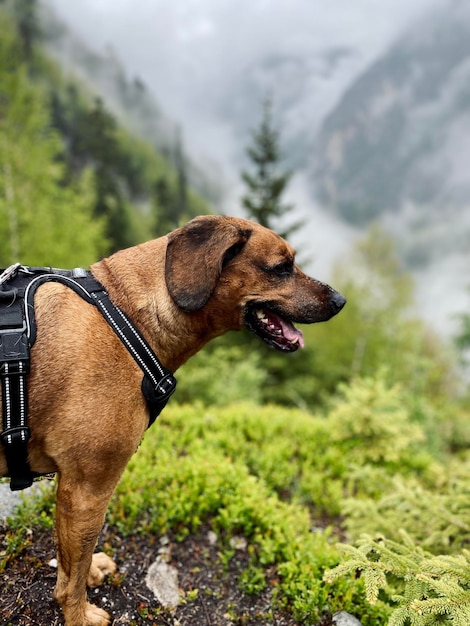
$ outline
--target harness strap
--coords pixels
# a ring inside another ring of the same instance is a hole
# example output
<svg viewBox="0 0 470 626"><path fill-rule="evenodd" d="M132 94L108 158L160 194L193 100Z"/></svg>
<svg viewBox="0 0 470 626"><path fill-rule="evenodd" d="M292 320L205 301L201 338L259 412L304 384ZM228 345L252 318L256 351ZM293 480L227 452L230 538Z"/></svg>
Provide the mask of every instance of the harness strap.
<svg viewBox="0 0 470 626"><path fill-rule="evenodd" d="M98 307L106 321L124 345L144 373L141 389L146 400L150 415L149 420L150 427L166 405L176 386L176 380L170 370L163 366L147 342L123 311L117 306L113 304L104 287L90 272L77 268L67 275L63 273L43 274L33 279L28 286L25 294L26 310L26 324L31 346L35 339L34 309L33 305L34 295L38 287L45 282L53 281L62 283L69 287L88 302Z"/></svg>
<svg viewBox="0 0 470 626"><path fill-rule="evenodd" d="M10 477L10 487L12 491L22 490L32 485L34 476L31 471L28 459L28 450L27 446L30 436L30 430L26 423L27 409L26 376L21 370L22 366L20 361L18 370L7 363L2 365L1 371L2 387L2 401L7 408L6 427L0 436L4 446L8 469Z"/></svg>
<svg viewBox="0 0 470 626"><path fill-rule="evenodd" d="M144 373L141 387L149 412L149 427L153 423L165 406L176 387L176 380L171 371L162 365L147 342L123 311L112 303L103 285L96 280L91 273L83 269L65 270L26 267L16 264L0 274L0 303L5 303L0 316L0 378L2 382L3 430L0 437L5 449L11 490L23 489L30 486L36 475L30 470L27 446L31 431L27 425L27 393L26 380L30 367L30 349L36 340L36 328L34 308L34 296L38 287L45 282L59 282L69 287L89 303L95 305ZM22 275L22 285L6 291L2 285L16 276L19 271Z"/></svg>
<svg viewBox="0 0 470 626"><path fill-rule="evenodd" d="M27 405L26 378L29 372L29 348L25 330L22 299L17 298L14 290L0 291L0 301L4 306L4 314L0 316L0 377L2 384L2 403L4 414L3 432L1 434L1 440L5 448L7 463L11 477L11 490L18 490L29 487L32 483L27 451L27 443L30 437L30 430L27 424Z"/></svg>
<svg viewBox="0 0 470 626"><path fill-rule="evenodd" d="M138 364L144 373L141 388L150 412L149 427L153 423L165 406L176 387L176 380L170 370L164 367L160 362L146 341L120 308L112 304L107 293L97 281L93 279L99 287L98 291L90 290L91 295L103 316Z"/></svg>

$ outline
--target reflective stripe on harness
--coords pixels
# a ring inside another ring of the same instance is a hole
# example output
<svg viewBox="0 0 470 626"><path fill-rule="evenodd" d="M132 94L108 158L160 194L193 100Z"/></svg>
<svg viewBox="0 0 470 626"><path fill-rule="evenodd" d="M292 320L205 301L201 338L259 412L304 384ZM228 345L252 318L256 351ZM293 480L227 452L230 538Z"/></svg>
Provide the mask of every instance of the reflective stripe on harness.
<svg viewBox="0 0 470 626"><path fill-rule="evenodd" d="M15 264L0 274L0 377L2 385L3 431L0 436L5 449L11 490L19 490L30 486L36 474L31 471L28 460L27 444L30 437L30 430L27 424L27 390L26 381L30 368L30 349L36 340L36 326L34 308L34 296L38 287L46 282L58 282L72 289L89 303L95 305L144 373L141 390L146 400L149 413L149 426L154 422L175 390L176 380L171 372L161 364L149 345L122 310L112 303L103 285L96 280L89 271L79 268L72 270L62 270L46 268L33 268Z"/></svg>

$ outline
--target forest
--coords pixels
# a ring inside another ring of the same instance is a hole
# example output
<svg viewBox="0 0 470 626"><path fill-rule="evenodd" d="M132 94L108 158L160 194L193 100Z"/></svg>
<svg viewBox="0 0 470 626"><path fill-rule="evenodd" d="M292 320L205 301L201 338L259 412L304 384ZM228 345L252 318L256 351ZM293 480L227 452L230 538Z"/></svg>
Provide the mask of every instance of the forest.
<svg viewBox="0 0 470 626"><path fill-rule="evenodd" d="M1 65L0 72L2 100L1 138L2 164L2 218L0 223L1 251L0 263L5 266L27 254L32 264L45 265L89 264L93 260L110 252L165 233L195 215L209 212L207 202L192 189L187 179L185 157L176 139L172 159L121 127L101 99L76 80L65 77L56 63L49 58L40 44L40 27L34 14L35 2L6 3L1 13Z"/></svg>
<svg viewBox="0 0 470 626"><path fill-rule="evenodd" d="M335 267L329 282L349 299L344 311L328 323L303 328L306 348L291 355L277 354L246 333L233 333L216 340L179 370L177 394L144 440L120 482L108 513L106 543L130 541L141 535L151 542L166 534L176 544L209 529L218 537L217 558L227 572L237 552L232 539L242 536L248 547L235 583L245 595L253 598L269 589L270 607L254 617L237 606L226 607L227 621L210 623L271 624L276 610L290 616L293 624L331 624L331 616L342 610L356 616L363 626L425 626L439 624L466 626L470 623L470 396L469 380L470 314L463 310L458 335L452 341L439 336L413 312L414 285L411 276L403 270L392 239L374 225ZM60 267L85 266L116 250L165 233L194 216L216 210L192 186L180 140L166 154L124 128L107 108L106 102L85 85L65 75L44 50L33 1L0 2L0 266L15 262ZM39 497L26 499L1 535L0 578L8 591L8 574L38 537L53 526L52 486L46 484ZM131 624L175 624L179 612L170 614L156 603L136 604ZM204 592L189 587L183 591L185 605L200 603ZM9 606L5 624L27 624L13 619L19 608Z"/></svg>

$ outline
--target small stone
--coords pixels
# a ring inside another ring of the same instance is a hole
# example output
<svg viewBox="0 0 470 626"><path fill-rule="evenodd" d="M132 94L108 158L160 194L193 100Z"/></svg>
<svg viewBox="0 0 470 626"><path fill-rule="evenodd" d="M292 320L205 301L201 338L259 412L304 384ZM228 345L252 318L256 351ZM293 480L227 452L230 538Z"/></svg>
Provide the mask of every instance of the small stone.
<svg viewBox="0 0 470 626"><path fill-rule="evenodd" d="M158 549L158 554L168 563L171 559L171 546L167 545L168 546L162 546L162 547Z"/></svg>
<svg viewBox="0 0 470 626"><path fill-rule="evenodd" d="M56 558L52 558L48 563L48 566L53 567L51 568L57 569L58 565L58 562Z"/></svg>
<svg viewBox="0 0 470 626"><path fill-rule="evenodd" d="M247 547L248 543L246 538L242 536L233 536L230 540L229 544L231 548L236 550L243 551L247 549Z"/></svg>
<svg viewBox="0 0 470 626"><path fill-rule="evenodd" d="M334 614L332 618L333 623L337 626L362 626L361 622L354 616L344 611L341 611Z"/></svg>
<svg viewBox="0 0 470 626"><path fill-rule="evenodd" d="M176 568L168 564L160 555L149 569L146 578L147 587L151 590L162 605L166 608L175 608L179 604L180 598L178 583L178 574Z"/></svg>
<svg viewBox="0 0 470 626"><path fill-rule="evenodd" d="M210 545L214 546L217 544L218 538L217 534L214 531L210 530L207 534L207 538Z"/></svg>

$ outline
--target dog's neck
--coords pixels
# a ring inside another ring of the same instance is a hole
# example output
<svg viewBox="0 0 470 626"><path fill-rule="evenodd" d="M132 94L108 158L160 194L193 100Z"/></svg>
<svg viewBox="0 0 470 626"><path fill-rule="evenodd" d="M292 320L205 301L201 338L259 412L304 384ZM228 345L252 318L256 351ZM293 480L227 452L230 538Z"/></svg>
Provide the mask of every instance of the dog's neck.
<svg viewBox="0 0 470 626"><path fill-rule="evenodd" d="M94 264L90 268L93 274L105 287L113 303L124 311L143 334L162 363L174 372L188 359L202 348L208 341L221 334L225 330L217 330L213 324L209 324L204 314L187 315L181 312L171 298L166 287L165 278L165 264L166 236L134 247L120 251Z"/></svg>

